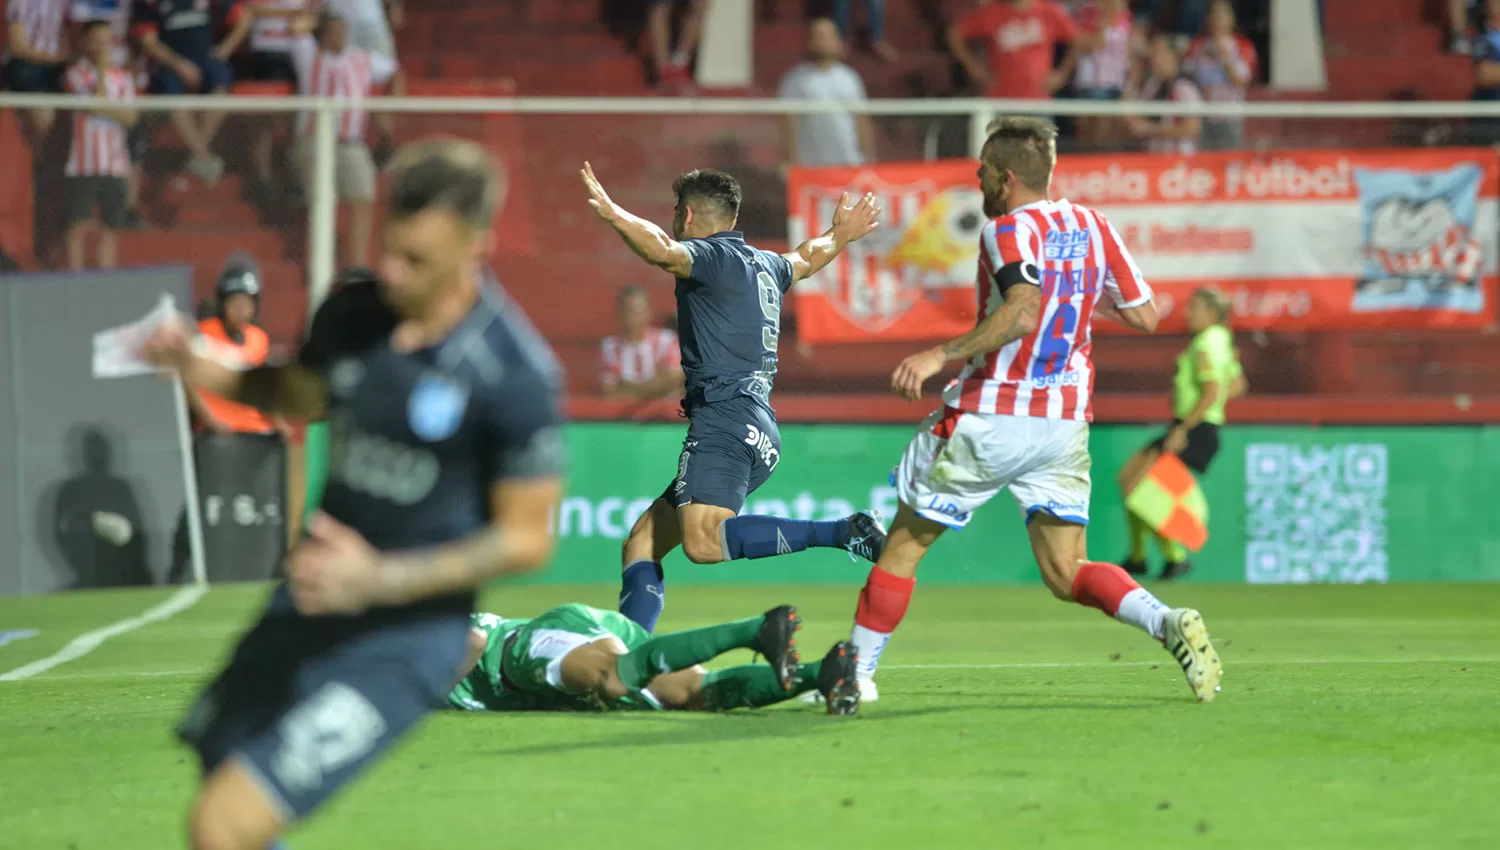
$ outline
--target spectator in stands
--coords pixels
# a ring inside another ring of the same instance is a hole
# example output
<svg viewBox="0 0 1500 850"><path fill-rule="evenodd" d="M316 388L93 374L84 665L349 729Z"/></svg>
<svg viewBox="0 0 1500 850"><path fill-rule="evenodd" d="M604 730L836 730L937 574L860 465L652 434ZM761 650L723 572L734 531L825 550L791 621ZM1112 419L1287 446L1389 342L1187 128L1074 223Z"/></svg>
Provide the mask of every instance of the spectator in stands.
<svg viewBox="0 0 1500 850"><path fill-rule="evenodd" d="M1062 65L1054 70L1053 60L1059 44L1074 44L1077 28L1066 12L1051 0L1000 0L977 7L949 28L948 47L976 85L985 90L990 97L1007 98L1048 99L1066 84L1077 61L1077 50L1069 49ZM970 41L985 40L990 67L987 71L969 46Z"/></svg>
<svg viewBox="0 0 1500 850"><path fill-rule="evenodd" d="M1470 55L1474 50L1475 46L1470 37L1471 24L1478 23L1477 29L1484 30L1480 0L1446 0L1446 10L1449 52L1458 55Z"/></svg>
<svg viewBox="0 0 1500 850"><path fill-rule="evenodd" d="M1077 43L1079 55L1072 86L1072 96L1085 100L1119 101L1129 83L1137 42L1134 19L1130 12L1128 0L1097 0L1080 9L1078 14L1079 36ZM1078 116L1076 120L1080 141L1090 145L1098 145L1111 137L1115 122L1110 116Z"/></svg>
<svg viewBox="0 0 1500 850"><path fill-rule="evenodd" d="M64 32L70 0L10 0L6 11L7 27L7 48L4 70L5 82L10 91L21 93L54 93L62 90L62 78L70 52ZM56 113L51 108L38 108L25 111L28 137L34 146L50 133Z"/></svg>
<svg viewBox="0 0 1500 850"><path fill-rule="evenodd" d="M108 21L91 21L83 29L83 57L69 67L65 78L68 91L81 96L105 98L120 105L97 110L75 110L71 149L65 169L70 191L70 225L67 236L69 267L76 271L85 268L85 237L91 230L101 230L97 256L97 267L110 270L116 266L117 246L115 232L124 226L131 166L126 139L127 129L138 120L138 112L132 105L136 88L129 72L114 65L112 41Z"/></svg>
<svg viewBox="0 0 1500 850"><path fill-rule="evenodd" d="M225 268L216 284L213 314L199 322L199 331L223 348L231 349L244 368L263 366L269 353L269 338L265 331L254 323L258 311L261 286L258 272L252 267L232 262ZM217 434L241 433L269 434L287 427L278 417L269 418L259 410L189 386L188 395L198 429Z"/></svg>
<svg viewBox="0 0 1500 850"><path fill-rule="evenodd" d="M621 333L605 338L601 344L601 389L604 397L615 400L648 401L669 398L682 390L684 378L676 332L664 328L651 326L650 307L645 290L637 285L621 289L617 299L617 312Z"/></svg>
<svg viewBox="0 0 1500 850"><path fill-rule="evenodd" d="M1182 64L1183 72L1192 78L1208 101L1218 103L1243 103L1248 89L1256 74L1257 55L1253 44L1236 30L1235 12L1229 0L1215 0L1209 8L1205 33L1191 43ZM1238 149L1244 144L1244 119L1240 117L1210 117L1203 120L1203 143L1210 149Z"/></svg>
<svg viewBox="0 0 1500 850"><path fill-rule="evenodd" d="M354 47L393 61L398 59L393 32L404 28L405 16L403 3L399 0L326 0L328 9L341 17L349 27L349 42Z"/></svg>
<svg viewBox="0 0 1500 850"><path fill-rule="evenodd" d="M1500 101L1500 3L1495 0L1486 0L1484 7L1484 25L1481 35L1473 42L1473 54L1475 61L1475 88L1471 99L1478 101ZM1500 141L1500 120L1493 118L1476 118L1469 121L1471 139L1478 143L1492 144Z"/></svg>
<svg viewBox="0 0 1500 850"><path fill-rule="evenodd" d="M870 49L878 56L887 62L894 61L898 58L897 50L884 38L885 10L885 0L864 0ZM844 40L850 43L854 42L853 19L854 0L833 0L833 17Z"/></svg>
<svg viewBox="0 0 1500 850"><path fill-rule="evenodd" d="M335 164L337 197L349 204L349 220L343 257L343 265L367 266L373 225L372 203L376 187L376 167L366 139L366 112L354 105L370 96L376 86L386 85L392 96L404 93L403 77L394 59L350 45L348 23L331 9L319 17L315 30L315 40L303 36L294 44L292 56L297 72L300 94L351 100L351 108L336 116L338 139ZM317 166L312 134L312 115L305 113L298 116L296 157L309 192ZM390 146L387 128L377 128L382 134L382 144ZM304 30L304 18L296 26Z"/></svg>
<svg viewBox="0 0 1500 850"><path fill-rule="evenodd" d="M852 166L861 165L874 160L874 138L870 116L840 112L787 116L785 165ZM837 25L827 18L813 20L808 28L807 59L788 71L780 83L777 96L786 100L838 101L865 101L866 92L859 73L841 61L844 48Z"/></svg>
<svg viewBox="0 0 1500 850"><path fill-rule="evenodd" d="M402 0L326 0L327 8L342 17L349 26L349 42L353 47L387 59L395 64L399 63L393 32L401 30L405 24L405 12ZM390 113L375 113L371 118L381 142L376 154L376 162L384 162L390 155L393 149L390 143L394 130L394 119Z"/></svg>
<svg viewBox="0 0 1500 850"><path fill-rule="evenodd" d="M1181 73L1180 59L1171 37L1164 34L1153 37L1151 44L1149 74L1131 99L1141 101L1180 103L1201 103L1203 97L1194 81ZM1129 116L1124 120L1132 135L1144 140L1147 151L1159 153L1191 154L1197 151L1203 121L1197 116Z"/></svg>
<svg viewBox="0 0 1500 850"><path fill-rule="evenodd" d="M291 55L293 43L302 36L294 30L293 23L298 17L321 14L322 0L257 0L249 9L253 14L249 53L244 57L239 70L242 78L263 82L284 83L295 89L299 80ZM255 179L250 189L252 201L263 208L269 206L273 196L275 140L278 131L285 132L285 116L279 114L272 116L260 116L257 121L257 131L250 150Z"/></svg>
<svg viewBox="0 0 1500 850"><path fill-rule="evenodd" d="M1146 0L1137 4L1139 17L1150 24L1157 34L1169 34L1173 36L1174 47L1181 49L1189 39L1202 32L1210 0Z"/></svg>
<svg viewBox="0 0 1500 850"><path fill-rule="evenodd" d="M77 0L72 7L72 20L83 25L96 21L105 21L109 24L114 64L129 73L137 91L145 90L149 83L146 65L143 57L132 51L130 35L132 0ZM139 229L144 225L139 206L142 166L149 139L149 122L142 117L128 129L126 138L131 167L128 183L127 208L124 217L124 229Z"/></svg>
<svg viewBox="0 0 1500 850"><path fill-rule="evenodd" d="M708 0L686 0L676 48L672 47L671 36L673 13L679 0L649 0L647 26L658 85L683 85L692 82L690 62L697 47Z"/></svg>
<svg viewBox="0 0 1500 850"><path fill-rule="evenodd" d="M135 22L144 52L154 63L150 84L152 93L167 95L202 94L227 95L233 78L227 61L248 35L252 21L239 0L135 0ZM222 176L224 161L212 153L212 145L227 112L183 110L171 114L172 124L191 155L186 168L210 186ZM226 37L216 45L213 37L219 28L228 29Z"/></svg>

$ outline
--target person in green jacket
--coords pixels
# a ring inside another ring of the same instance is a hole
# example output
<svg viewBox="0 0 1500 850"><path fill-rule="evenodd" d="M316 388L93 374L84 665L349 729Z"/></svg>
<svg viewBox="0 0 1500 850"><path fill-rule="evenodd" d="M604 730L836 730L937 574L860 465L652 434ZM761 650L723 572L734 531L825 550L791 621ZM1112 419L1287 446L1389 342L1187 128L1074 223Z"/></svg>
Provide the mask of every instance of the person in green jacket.
<svg viewBox="0 0 1500 850"><path fill-rule="evenodd" d="M1133 455L1122 468L1118 479L1123 499L1136 487L1163 451L1177 455L1183 464L1200 476L1206 473L1220 446L1219 428L1226 423L1226 402L1247 392L1247 385L1227 322L1231 304L1219 289L1207 287L1196 290L1187 302L1185 318L1193 339L1177 359L1173 388L1173 423L1168 432ZM1166 561L1161 578L1168 580L1184 576L1191 568L1186 547L1155 532L1144 521L1127 509L1132 548L1121 566L1134 575L1147 573L1147 540L1154 535Z"/></svg>

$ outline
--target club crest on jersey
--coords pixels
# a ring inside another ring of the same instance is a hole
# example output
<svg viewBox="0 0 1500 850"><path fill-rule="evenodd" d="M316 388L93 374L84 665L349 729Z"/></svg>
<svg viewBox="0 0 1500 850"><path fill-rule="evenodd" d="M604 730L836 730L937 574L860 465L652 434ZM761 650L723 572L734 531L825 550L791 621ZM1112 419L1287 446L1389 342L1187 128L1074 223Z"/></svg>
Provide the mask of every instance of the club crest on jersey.
<svg viewBox="0 0 1500 850"><path fill-rule="evenodd" d="M455 433L462 421L467 408L469 392L467 388L447 378L429 373L421 377L409 396L407 409L409 426L416 436L427 442L437 442L447 439Z"/></svg>

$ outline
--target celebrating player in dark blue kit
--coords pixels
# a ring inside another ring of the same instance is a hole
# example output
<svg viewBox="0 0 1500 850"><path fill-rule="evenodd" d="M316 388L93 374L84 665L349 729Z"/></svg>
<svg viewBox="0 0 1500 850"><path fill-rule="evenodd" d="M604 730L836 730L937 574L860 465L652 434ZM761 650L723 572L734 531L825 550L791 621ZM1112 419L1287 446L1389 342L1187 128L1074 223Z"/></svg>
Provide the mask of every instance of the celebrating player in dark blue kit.
<svg viewBox="0 0 1500 850"><path fill-rule="evenodd" d="M821 270L847 246L877 228L880 209L868 194L851 207L845 195L827 232L783 256L749 246L734 228L741 202L741 187L731 175L708 168L681 174L672 187L676 196L673 236L613 203L586 162L582 174L593 208L643 260L675 275L681 359L686 378L685 412L690 422L675 480L634 525L623 547L623 576L620 612L652 631L665 602L661 559L679 544L690 561L704 563L773 556L818 547L841 548L872 561L878 559L886 533L873 515L861 512L839 520L813 521L766 516L737 516L749 495L769 478L779 459L781 441L769 397L775 375L782 296L793 284Z"/></svg>
<svg viewBox="0 0 1500 850"><path fill-rule="evenodd" d="M331 434L329 479L321 511L287 561L287 581L276 588L260 621L242 640L228 664L178 730L200 753L205 779L190 822L191 846L199 850L264 850L290 821L305 816L364 770L444 700L465 657L475 588L487 579L537 569L553 549L548 517L560 494L559 374L550 350L484 271L497 192L495 171L480 147L446 140L411 147L393 162L393 188L380 276L343 284L319 309L295 364L236 372L193 354L181 327L157 332L142 353L179 371L189 383L265 410L328 419Z"/></svg>

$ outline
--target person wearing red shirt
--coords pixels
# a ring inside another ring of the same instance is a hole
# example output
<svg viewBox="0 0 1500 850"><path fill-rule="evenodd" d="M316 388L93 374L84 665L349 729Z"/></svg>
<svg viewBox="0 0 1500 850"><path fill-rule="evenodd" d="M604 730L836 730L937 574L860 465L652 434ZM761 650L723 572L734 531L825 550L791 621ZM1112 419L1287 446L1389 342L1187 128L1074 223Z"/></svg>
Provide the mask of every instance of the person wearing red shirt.
<svg viewBox="0 0 1500 850"><path fill-rule="evenodd" d="M1050 0L1000 0L976 8L949 28L948 37L949 48L976 84L985 89L988 96L999 98L1048 99L1066 84L1077 61L1076 51L1070 49L1062 65L1054 71L1053 62L1057 44L1073 44L1078 31L1066 11ZM985 40L990 67L986 71L968 43Z"/></svg>

